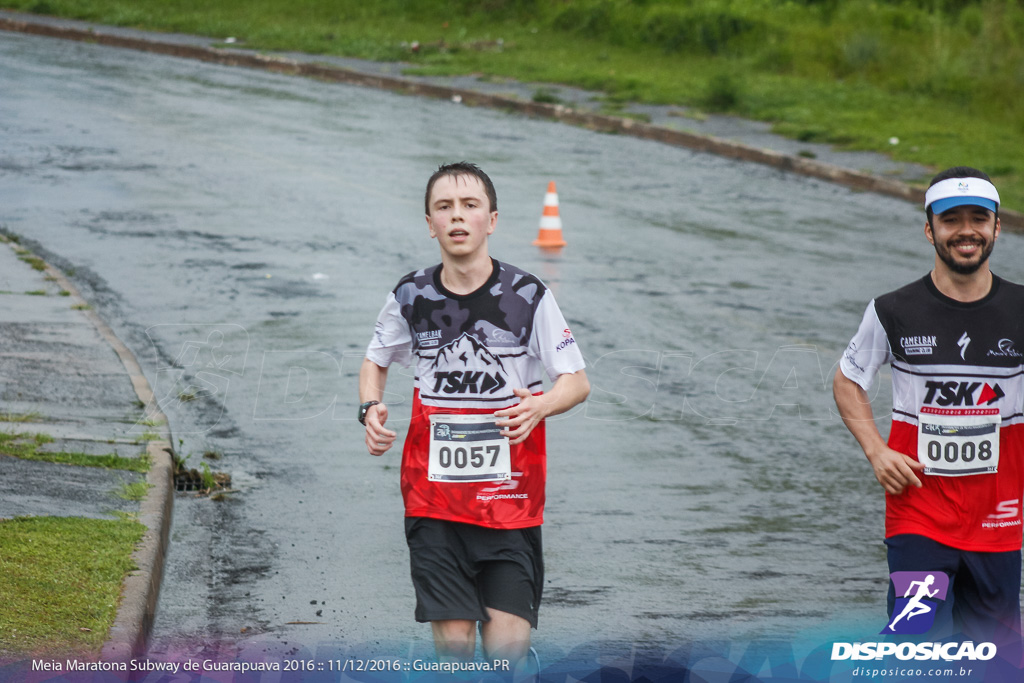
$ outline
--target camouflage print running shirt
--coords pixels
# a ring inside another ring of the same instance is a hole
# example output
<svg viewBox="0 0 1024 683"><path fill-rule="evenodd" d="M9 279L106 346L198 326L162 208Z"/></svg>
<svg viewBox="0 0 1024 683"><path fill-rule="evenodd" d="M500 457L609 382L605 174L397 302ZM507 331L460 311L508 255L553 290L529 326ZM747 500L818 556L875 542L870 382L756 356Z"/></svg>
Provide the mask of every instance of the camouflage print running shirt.
<svg viewBox="0 0 1024 683"><path fill-rule="evenodd" d="M442 285L440 264L405 276L391 292L379 316L365 357L383 368L396 361L404 366L417 363L411 421L403 452L401 485L407 516L429 517L505 529L523 528L542 524L546 473L545 424L541 422L524 442L511 447L511 478L501 481L439 481L428 476L432 414L489 414L519 403L512 390L523 387L536 394L541 393L544 372L551 379L583 369L585 364L573 336L551 293L536 276L493 259L493 273L481 288L464 296L452 293Z"/></svg>

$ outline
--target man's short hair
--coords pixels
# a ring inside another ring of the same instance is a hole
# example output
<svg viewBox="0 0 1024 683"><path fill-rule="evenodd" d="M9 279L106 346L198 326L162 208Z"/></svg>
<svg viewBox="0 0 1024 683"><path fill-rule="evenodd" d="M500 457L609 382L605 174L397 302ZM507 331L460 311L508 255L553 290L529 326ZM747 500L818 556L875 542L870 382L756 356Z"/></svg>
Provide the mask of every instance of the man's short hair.
<svg viewBox="0 0 1024 683"><path fill-rule="evenodd" d="M985 181L991 184L991 178L984 172L976 168L964 166L955 166L942 171L932 178L929 184L930 188L943 181L955 178L977 178ZM933 217L933 211L932 206L930 203L926 208L927 221L931 226ZM994 211L995 216L998 220L998 204L996 204Z"/></svg>
<svg viewBox="0 0 1024 683"><path fill-rule="evenodd" d="M430 198L433 187L437 180L445 176L455 177L468 175L478 178L483 185L488 199L490 212L497 211L497 203L496 192L492 182L485 172L476 165L466 161L463 161L440 166L429 179L426 187L425 198L425 214L430 215Z"/></svg>

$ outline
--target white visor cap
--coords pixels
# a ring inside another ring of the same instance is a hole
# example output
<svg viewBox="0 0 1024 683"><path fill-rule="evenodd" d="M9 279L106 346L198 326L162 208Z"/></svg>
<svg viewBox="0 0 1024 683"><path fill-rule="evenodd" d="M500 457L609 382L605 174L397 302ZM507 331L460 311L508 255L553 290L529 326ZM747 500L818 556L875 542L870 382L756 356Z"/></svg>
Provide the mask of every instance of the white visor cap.
<svg viewBox="0 0 1024 683"><path fill-rule="evenodd" d="M998 192L992 183L981 178L970 177L968 178L951 178L938 182L927 190L925 200L925 209L931 207L933 214L940 214L952 208L963 205L974 205L983 207L991 211L996 211L1000 202Z"/></svg>

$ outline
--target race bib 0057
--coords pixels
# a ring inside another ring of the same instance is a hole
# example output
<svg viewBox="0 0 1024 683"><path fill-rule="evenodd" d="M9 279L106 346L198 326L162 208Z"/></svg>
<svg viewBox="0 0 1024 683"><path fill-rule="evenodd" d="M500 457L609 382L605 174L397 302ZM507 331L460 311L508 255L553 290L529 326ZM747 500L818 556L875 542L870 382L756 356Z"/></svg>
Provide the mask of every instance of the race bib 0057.
<svg viewBox="0 0 1024 683"><path fill-rule="evenodd" d="M502 481L511 479L511 467L510 446L507 438L500 435L501 429L492 415L481 414L461 415L434 414L430 416L431 430L429 452L428 479L432 481L456 483Z"/></svg>
<svg viewBox="0 0 1024 683"><path fill-rule="evenodd" d="M998 409L979 408L967 409L947 409L924 407L919 414L918 447L918 460L925 465L925 474L944 476L964 476L997 472L999 457L999 431L1001 416Z"/></svg>

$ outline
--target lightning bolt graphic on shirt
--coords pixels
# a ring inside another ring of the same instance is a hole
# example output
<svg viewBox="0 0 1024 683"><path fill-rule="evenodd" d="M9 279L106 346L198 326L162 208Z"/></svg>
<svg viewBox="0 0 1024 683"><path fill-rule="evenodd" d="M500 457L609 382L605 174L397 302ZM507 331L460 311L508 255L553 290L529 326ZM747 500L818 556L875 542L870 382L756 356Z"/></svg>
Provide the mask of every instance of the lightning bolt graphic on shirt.
<svg viewBox="0 0 1024 683"><path fill-rule="evenodd" d="M961 349L961 358L965 360L966 349L971 340L966 331L962 335L957 344Z"/></svg>

